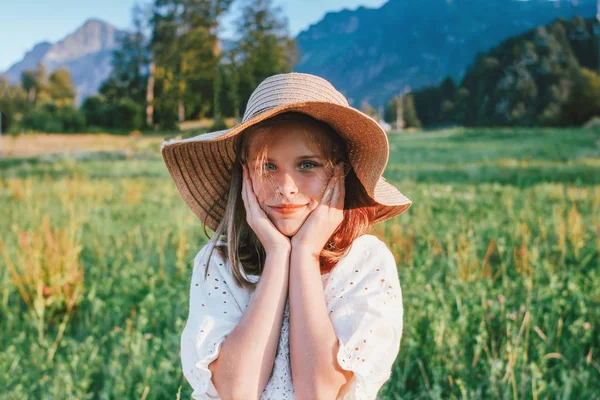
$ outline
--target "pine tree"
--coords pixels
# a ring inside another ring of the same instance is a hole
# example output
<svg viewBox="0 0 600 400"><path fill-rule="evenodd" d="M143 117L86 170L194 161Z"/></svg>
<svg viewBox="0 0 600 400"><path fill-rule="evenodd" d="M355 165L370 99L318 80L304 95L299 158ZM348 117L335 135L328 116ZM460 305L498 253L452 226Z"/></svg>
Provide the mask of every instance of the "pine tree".
<svg viewBox="0 0 600 400"><path fill-rule="evenodd" d="M288 20L282 14L281 7L275 7L272 0L244 0L241 15L237 21L239 41L236 47L236 55L239 59L239 79L240 103L245 105L255 87L266 78L275 74L291 72L298 59L298 52L295 40L288 34Z"/></svg>
<svg viewBox="0 0 600 400"><path fill-rule="evenodd" d="M148 46L147 40L144 34L145 26L145 10L136 4L132 10L132 22L135 30L131 33L125 34L119 38L119 43L117 48L113 53L112 62L111 60L112 70L110 76L102 85L99 91L105 96L107 101L114 102L120 99L130 98L142 106L145 103L148 72L151 56Z"/></svg>
<svg viewBox="0 0 600 400"><path fill-rule="evenodd" d="M219 18L230 6L233 0L155 0L153 6L153 15L151 21L152 32L151 47L156 68L155 80L156 100L156 111L163 126L172 126L177 119L187 118L188 116L202 117L206 111L212 108L214 97L214 86L213 82L221 56L218 43L217 32L219 25Z"/></svg>

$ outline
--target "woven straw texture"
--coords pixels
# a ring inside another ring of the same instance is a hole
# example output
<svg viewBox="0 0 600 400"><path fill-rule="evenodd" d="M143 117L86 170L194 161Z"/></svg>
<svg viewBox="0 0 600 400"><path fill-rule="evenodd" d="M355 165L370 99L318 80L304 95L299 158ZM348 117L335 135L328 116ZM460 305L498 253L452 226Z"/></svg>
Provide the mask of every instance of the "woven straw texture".
<svg viewBox="0 0 600 400"><path fill-rule="evenodd" d="M326 80L314 75L299 73L289 73L271 76L262 82L251 95L241 123L231 129L203 134L188 139L166 141L161 146L162 156L179 192L190 209L214 232L222 218L227 201L232 168L236 158L235 152L243 131L249 127L283 112L293 111L300 112L327 123L347 140L350 163L369 196L377 203L374 224L401 214L413 203L394 186L386 182L382 175L389 159L389 146L386 133L374 119L348 105L348 100Z"/></svg>

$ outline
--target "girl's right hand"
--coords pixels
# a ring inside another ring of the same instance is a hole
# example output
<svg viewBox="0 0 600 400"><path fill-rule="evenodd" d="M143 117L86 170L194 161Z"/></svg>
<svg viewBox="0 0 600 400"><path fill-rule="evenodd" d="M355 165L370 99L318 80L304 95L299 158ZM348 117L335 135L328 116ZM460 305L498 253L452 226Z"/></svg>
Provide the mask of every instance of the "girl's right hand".
<svg viewBox="0 0 600 400"><path fill-rule="evenodd" d="M252 184L247 165L243 163L242 192L242 198L245 206L246 214L246 220L261 242L265 250L266 254L276 251L291 251L291 240L277 229L260 206L257 197L252 188Z"/></svg>

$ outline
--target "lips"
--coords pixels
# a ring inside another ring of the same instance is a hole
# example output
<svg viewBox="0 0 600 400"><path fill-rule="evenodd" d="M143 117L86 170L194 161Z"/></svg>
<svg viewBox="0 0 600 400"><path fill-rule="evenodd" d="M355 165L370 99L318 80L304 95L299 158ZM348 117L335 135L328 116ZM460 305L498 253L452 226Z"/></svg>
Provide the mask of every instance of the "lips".
<svg viewBox="0 0 600 400"><path fill-rule="evenodd" d="M284 205L282 206L270 206L273 210L281 214L292 214L296 212L300 209L304 207L304 205Z"/></svg>

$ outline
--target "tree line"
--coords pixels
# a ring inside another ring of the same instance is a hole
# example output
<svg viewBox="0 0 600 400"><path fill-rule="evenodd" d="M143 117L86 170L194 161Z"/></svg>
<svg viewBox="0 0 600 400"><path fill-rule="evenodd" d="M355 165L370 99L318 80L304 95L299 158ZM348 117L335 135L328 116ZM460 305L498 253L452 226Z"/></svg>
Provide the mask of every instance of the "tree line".
<svg viewBox="0 0 600 400"><path fill-rule="evenodd" d="M106 128L124 132L143 129L172 129L183 120L210 118L214 119L214 128L224 127L224 116L239 118L252 91L261 81L270 75L292 71L299 57L295 39L289 36L287 20L271 0L155 0L146 7L135 6L132 10L133 32L122 36L113 55L111 75L101 84L98 94L85 99L79 108L75 104L75 89L67 69L59 69L48 74L43 65L23 72L20 84L10 84L6 78L0 80L0 109L3 113L2 130L17 132L30 130L50 132L76 132ZM237 40L227 47L218 37L222 18L235 4L239 6L239 16L234 23Z"/></svg>
<svg viewBox="0 0 600 400"><path fill-rule="evenodd" d="M449 76L437 85L420 89L412 93L417 114L424 125L430 126L454 124L466 126L570 126L584 124L595 116L600 116L600 77L598 73L598 39L594 34L595 19L585 20L579 16L568 21L561 18L546 26L541 26L526 33L506 40L486 54L479 54L458 85Z"/></svg>

